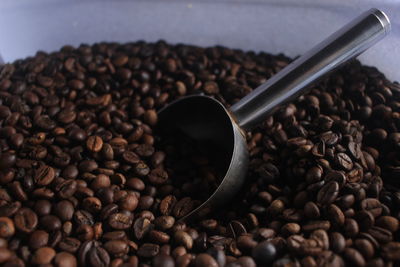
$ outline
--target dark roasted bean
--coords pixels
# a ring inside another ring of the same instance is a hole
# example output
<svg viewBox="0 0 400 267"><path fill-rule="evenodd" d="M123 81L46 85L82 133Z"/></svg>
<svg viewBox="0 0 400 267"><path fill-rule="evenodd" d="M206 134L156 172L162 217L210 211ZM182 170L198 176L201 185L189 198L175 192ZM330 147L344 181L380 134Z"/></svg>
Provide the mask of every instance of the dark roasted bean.
<svg viewBox="0 0 400 267"><path fill-rule="evenodd" d="M159 246L155 244L149 243L144 243L143 245L139 247L138 254L138 256L148 258L156 256L159 252Z"/></svg>
<svg viewBox="0 0 400 267"><path fill-rule="evenodd" d="M8 238L14 235L15 231L14 222L10 219L6 217L0 217L0 237L3 238Z"/></svg>
<svg viewBox="0 0 400 267"><path fill-rule="evenodd" d="M273 261L276 256L277 252L275 247L271 242L265 241L260 243L252 249L252 256L258 264L268 264Z"/></svg>
<svg viewBox="0 0 400 267"><path fill-rule="evenodd" d="M20 231L27 233L31 232L37 227L38 223L38 218L36 214L31 209L27 208L21 208L16 214L14 218L15 227Z"/></svg>
<svg viewBox="0 0 400 267"><path fill-rule="evenodd" d="M6 266L137 266L183 267L196 266L348 266L397 266L399 261L399 217L400 193L398 188L400 136L400 86L388 80L374 68L362 66L357 60L350 62L311 89L309 93L279 108L253 130L245 132L249 154L249 168L243 188L230 203L194 220L181 220L217 189L225 172L218 164L223 155L208 152L212 149L219 150L219 142L198 144L181 132L160 132L169 127L158 128L159 110L173 101L192 94L204 94L216 99L228 108L290 63L289 58L261 53L248 53L223 47L202 48L184 45L171 45L160 41L156 43L134 42L128 44L100 43L76 47L66 46L59 51L51 53L38 52L35 56L0 66L0 264Z"/></svg>
<svg viewBox="0 0 400 267"><path fill-rule="evenodd" d="M318 202L324 205L326 205L334 202L336 199L339 192L339 184L333 180L322 187L318 193L317 198Z"/></svg>

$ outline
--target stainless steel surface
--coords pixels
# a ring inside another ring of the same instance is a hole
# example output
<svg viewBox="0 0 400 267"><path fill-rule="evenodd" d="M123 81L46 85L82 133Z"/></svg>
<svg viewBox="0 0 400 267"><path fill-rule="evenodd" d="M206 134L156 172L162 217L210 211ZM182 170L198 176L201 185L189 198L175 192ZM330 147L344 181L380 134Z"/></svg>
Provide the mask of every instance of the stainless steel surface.
<svg viewBox="0 0 400 267"><path fill-rule="evenodd" d="M381 39L390 31L390 22L386 15L381 11L376 9L372 9L359 16L297 59L265 83L261 85L240 101L231 107L232 114L239 126L244 129L250 129L262 121L269 114L273 113L276 108L280 105L290 101L302 94L308 89L308 86L327 73L335 69L361 53Z"/></svg>
<svg viewBox="0 0 400 267"><path fill-rule="evenodd" d="M170 104L159 112L159 128L161 132L172 132L177 130L204 144L211 144L212 154L225 175L216 191L200 206L182 219L192 219L198 215L202 215L207 213L216 206L227 203L239 190L245 179L248 161L248 152L244 132L260 122L280 105L304 93L309 85L328 72L356 56L381 39L390 31L390 22L384 13L375 9L371 9L358 17L285 68L236 104L232 106L230 111L226 110L221 103L214 99L206 96L190 96L182 98Z"/></svg>
<svg viewBox="0 0 400 267"><path fill-rule="evenodd" d="M167 134L172 133L177 130L204 144L212 145L214 149L213 153L218 165L222 166L221 173L225 173L224 177L216 191L210 196L208 200L182 219L195 218L195 215L203 215L209 212L213 208L225 203L237 193L243 184L245 175L247 171L248 159L248 155L246 139L242 135L241 131L238 127L232 120L224 106L212 97L196 95L183 98L172 103L159 112L159 121L158 126L162 134Z"/></svg>

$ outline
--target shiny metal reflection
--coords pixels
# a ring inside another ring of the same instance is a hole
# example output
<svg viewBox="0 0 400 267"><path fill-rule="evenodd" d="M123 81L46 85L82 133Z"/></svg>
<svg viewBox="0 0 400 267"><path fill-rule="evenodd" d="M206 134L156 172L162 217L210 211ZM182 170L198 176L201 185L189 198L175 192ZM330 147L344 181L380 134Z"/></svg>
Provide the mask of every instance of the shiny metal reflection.
<svg viewBox="0 0 400 267"><path fill-rule="evenodd" d="M212 144L215 150L213 152L216 156L217 163L224 168L225 175L216 191L200 206L181 220L192 219L206 214L216 207L226 203L238 192L244 182L248 163L248 153L244 131L249 130L261 122L269 115L274 112L279 105L286 103L306 92L310 85L326 74L340 66L344 63L355 57L380 40L390 31L390 21L382 11L376 9L372 9L359 16L290 64L277 74L254 90L228 110L215 99L205 96L188 96L174 102L159 111L159 127L163 132L178 129L197 141Z"/></svg>

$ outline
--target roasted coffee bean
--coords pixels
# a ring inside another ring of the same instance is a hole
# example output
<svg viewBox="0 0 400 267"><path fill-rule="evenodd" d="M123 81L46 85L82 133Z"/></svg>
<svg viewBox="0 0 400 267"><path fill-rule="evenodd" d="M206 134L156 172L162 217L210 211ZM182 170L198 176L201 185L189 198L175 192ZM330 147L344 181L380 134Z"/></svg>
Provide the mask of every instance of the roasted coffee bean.
<svg viewBox="0 0 400 267"><path fill-rule="evenodd" d="M122 240L113 240L109 241L104 244L104 248L111 254L117 257L120 257L127 254L129 250L129 248L127 242Z"/></svg>
<svg viewBox="0 0 400 267"><path fill-rule="evenodd" d="M393 237L391 232L383 228L376 226L372 227L368 230L368 232L369 234L379 242L383 243L387 243L391 241L392 241Z"/></svg>
<svg viewBox="0 0 400 267"><path fill-rule="evenodd" d="M377 217L381 215L382 211L382 207L380 201L376 199L372 198L369 198L362 200L360 204L361 208L365 210L370 212L374 217Z"/></svg>
<svg viewBox="0 0 400 267"><path fill-rule="evenodd" d="M354 216L358 223L361 230L367 231L370 228L375 224L375 219L373 215L369 212L364 210L362 210L358 212Z"/></svg>
<svg viewBox="0 0 400 267"><path fill-rule="evenodd" d="M15 229L14 222L10 219L6 217L0 217L0 237L3 238L8 238L14 235L15 231Z"/></svg>
<svg viewBox="0 0 400 267"><path fill-rule="evenodd" d="M162 133L157 127L159 110L173 101L191 94L204 94L216 99L228 108L289 63L289 58L261 53L251 53L220 47L202 48L180 44L175 46L160 41L156 43L135 42L124 45L112 43L63 47L60 51L49 54L39 52L33 57L0 66L0 245L0 264L7 266L49 265L70 267L83 266L253 266L260 265L283 266L396 266L399 261L398 239L400 194L397 179L400 163L397 159L400 140L399 85L388 80L374 68L362 66L357 60L350 62L318 84L307 94L281 107L253 130L246 133L250 159L246 183L230 204L193 220L180 221L214 192L224 174L219 165L222 155L208 151L220 151L218 144L197 143L181 132Z"/></svg>
<svg viewBox="0 0 400 267"><path fill-rule="evenodd" d="M95 246L93 246L90 250L88 254L89 261L92 266L98 266L103 267L109 266L110 262L110 257L106 250L101 247Z"/></svg>
<svg viewBox="0 0 400 267"><path fill-rule="evenodd" d="M399 228L399 220L391 216L380 216L376 221L376 225L388 230L391 232L396 232Z"/></svg>
<svg viewBox="0 0 400 267"><path fill-rule="evenodd" d="M321 245L325 251L326 250L329 248L329 238L327 233L325 230L319 229L320 230L315 230L315 231L311 233L310 238L314 239L318 241L319 241L319 245Z"/></svg>
<svg viewBox="0 0 400 267"><path fill-rule="evenodd" d="M5 217L10 217L14 215L20 208L21 207L21 203L19 202L11 202L13 203L8 203L3 206L0 207L0 216Z"/></svg>
<svg viewBox="0 0 400 267"><path fill-rule="evenodd" d="M277 254L277 251L275 247L271 242L267 241L263 241L256 246L252 249L252 256L258 264L268 264L274 260Z"/></svg>
<svg viewBox="0 0 400 267"><path fill-rule="evenodd" d="M174 239L177 243L178 244L183 246L187 249L191 249L193 245L193 240L191 236L187 233L181 230L178 231L174 233Z"/></svg>
<svg viewBox="0 0 400 267"><path fill-rule="evenodd" d="M87 139L86 144L86 146L88 150L94 152L98 152L102 149L103 145L103 140L98 136L91 136Z"/></svg>
<svg viewBox="0 0 400 267"><path fill-rule="evenodd" d="M342 169L347 170L345 171L350 171L353 167L353 163L351 159L347 154L343 153L337 153L335 156L335 163Z"/></svg>
<svg viewBox="0 0 400 267"><path fill-rule="evenodd" d="M373 257L375 253L375 251L374 247L371 242L366 239L356 239L354 243L355 246L359 252L363 255L365 259L369 259Z"/></svg>
<svg viewBox="0 0 400 267"><path fill-rule="evenodd" d="M52 260L55 257L56 253L54 249L50 247L42 247L35 251L35 252L32 256L31 262L34 264L40 265L43 264L49 264Z"/></svg>
<svg viewBox="0 0 400 267"><path fill-rule="evenodd" d="M215 259L211 256L208 254L203 253L198 255L197 255L194 262L194 266L199 267L204 267L208 266L213 267L217 267L219 266Z"/></svg>
<svg viewBox="0 0 400 267"><path fill-rule="evenodd" d="M313 202L307 202L304 207L304 213L307 218L312 219L316 219L320 217L320 211L317 205Z"/></svg>
<svg viewBox="0 0 400 267"><path fill-rule="evenodd" d="M48 166L42 166L36 171L34 180L35 180L36 183L41 186L47 185L51 183L55 177L55 172L53 168Z"/></svg>
<svg viewBox="0 0 400 267"><path fill-rule="evenodd" d="M57 217L53 215L46 215L40 218L40 224L45 230L49 231L53 231L58 230L60 229L62 225L61 220Z"/></svg>
<svg viewBox="0 0 400 267"><path fill-rule="evenodd" d="M382 247L382 256L386 259L395 261L399 261L400 259L400 243L398 242L389 242Z"/></svg>
<svg viewBox="0 0 400 267"><path fill-rule="evenodd" d="M346 248L343 253L347 261L348 259L348 262L355 265L356 266L365 266L366 263L364 258L356 249L350 248Z"/></svg>
<svg viewBox="0 0 400 267"><path fill-rule="evenodd" d="M16 214L14 218L15 227L20 231L27 233L34 231L38 224L38 218L35 212L28 208L21 208Z"/></svg>
<svg viewBox="0 0 400 267"><path fill-rule="evenodd" d="M183 198L174 205L173 212L174 216L180 218L188 214L193 208L193 202L190 197L187 197Z"/></svg>
<svg viewBox="0 0 400 267"><path fill-rule="evenodd" d="M84 224L93 225L94 223L93 215L90 213L84 210L79 210L75 212L73 216L74 221L79 225Z"/></svg>
<svg viewBox="0 0 400 267"><path fill-rule="evenodd" d="M339 184L333 180L322 187L318 193L317 197L317 201L323 205L327 205L334 202L336 199L339 192Z"/></svg>
<svg viewBox="0 0 400 267"><path fill-rule="evenodd" d="M350 218L346 218L346 219L344 223L344 233L349 237L355 237L359 232L359 228L358 224L356 220Z"/></svg>
<svg viewBox="0 0 400 267"><path fill-rule="evenodd" d="M144 243L141 247L140 245L138 252L137 251L138 256L148 258L156 256L159 252L159 245L154 244L150 243Z"/></svg>
<svg viewBox="0 0 400 267"><path fill-rule="evenodd" d="M60 241L60 242L58 245L58 246L61 250L66 251L71 253L75 253L79 248L81 244L81 243L78 239L70 237L67 237Z"/></svg>
<svg viewBox="0 0 400 267"><path fill-rule="evenodd" d="M174 267L175 265L174 259L170 256L168 255L160 254L156 256L153 259L152 263L154 267Z"/></svg>
<svg viewBox="0 0 400 267"><path fill-rule="evenodd" d="M329 234L329 239L330 247L333 251L337 253L341 253L344 249L346 245L346 243L345 239L341 233L337 232L333 232Z"/></svg>
<svg viewBox="0 0 400 267"><path fill-rule="evenodd" d="M60 220L65 221L70 221L73 217L74 211L74 207L73 205L70 201L66 200L62 200L55 205L54 211Z"/></svg>
<svg viewBox="0 0 400 267"><path fill-rule="evenodd" d="M29 247L35 250L41 247L47 246L49 238L49 234L46 232L42 230L37 230L33 232L32 233L30 236L29 243Z"/></svg>
<svg viewBox="0 0 400 267"><path fill-rule="evenodd" d="M154 223L156 227L162 230L167 230L171 228L172 228L175 223L175 218L171 216L160 216L155 219Z"/></svg>
<svg viewBox="0 0 400 267"><path fill-rule="evenodd" d="M344 224L345 222L345 216L340 208L334 204L331 204L327 209L328 215L330 219L333 223L338 225L340 226Z"/></svg>
<svg viewBox="0 0 400 267"><path fill-rule="evenodd" d="M140 218L136 219L133 225L134 236L138 239L140 240L141 239L150 231L152 226L149 219L141 217L143 218Z"/></svg>
<svg viewBox="0 0 400 267"><path fill-rule="evenodd" d="M12 252L6 248L0 248L0 264L3 264L7 262L11 259L12 255Z"/></svg>
<svg viewBox="0 0 400 267"><path fill-rule="evenodd" d="M112 228L120 230L122 229L126 229L130 227L132 225L133 217L132 215L128 215L123 213L115 213L111 215L110 214L108 221L109 224Z"/></svg>
<svg viewBox="0 0 400 267"><path fill-rule="evenodd" d="M331 224L330 222L325 220L320 220L322 221L310 221L302 226L302 228L303 230L308 232L309 231L313 231L318 229L329 230L331 226Z"/></svg>
<svg viewBox="0 0 400 267"><path fill-rule="evenodd" d="M77 265L77 260L75 256L70 253L66 252L60 252L58 253L57 253L54 259L55 266L60 267L76 267Z"/></svg>

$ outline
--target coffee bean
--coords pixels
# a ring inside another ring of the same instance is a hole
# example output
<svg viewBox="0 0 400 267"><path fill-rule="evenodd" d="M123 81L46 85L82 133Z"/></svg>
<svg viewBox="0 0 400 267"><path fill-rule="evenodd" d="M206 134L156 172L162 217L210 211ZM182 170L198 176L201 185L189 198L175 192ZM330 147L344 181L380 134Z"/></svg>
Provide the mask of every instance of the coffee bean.
<svg viewBox="0 0 400 267"><path fill-rule="evenodd" d="M31 262L34 264L40 265L41 264L49 264L52 260L55 257L56 253L54 249L49 247L42 247L35 251L35 252L32 256Z"/></svg>
<svg viewBox="0 0 400 267"><path fill-rule="evenodd" d="M303 230L308 232L309 231L313 231L318 229L329 230L331 226L331 224L330 222L325 220L320 220L322 221L310 221L302 226L302 228Z"/></svg>
<svg viewBox="0 0 400 267"><path fill-rule="evenodd" d="M346 248L343 253L345 258L352 264L353 264L356 266L365 266L366 263L364 257L356 250L352 248Z"/></svg>
<svg viewBox="0 0 400 267"><path fill-rule="evenodd" d="M275 247L272 243L267 241L263 241L253 248L252 252L252 256L256 261L259 264L268 264L273 261L276 256L277 252Z"/></svg>
<svg viewBox="0 0 400 267"><path fill-rule="evenodd" d="M150 222L151 221L146 218L140 218L136 219L133 225L134 235L136 238L140 240L141 239L151 230L151 226L152 226Z"/></svg>
<svg viewBox="0 0 400 267"><path fill-rule="evenodd" d="M141 247L140 245L138 252L137 251L138 256L148 258L156 256L159 252L159 245L154 244L150 243L144 243Z"/></svg>
<svg viewBox="0 0 400 267"><path fill-rule="evenodd" d="M228 230L232 235L235 238L243 234L246 234L247 232L245 227L238 221L234 220L230 222L228 226Z"/></svg>
<svg viewBox="0 0 400 267"><path fill-rule="evenodd" d="M65 199L69 198L73 196L77 190L77 182L74 180L66 180L56 185L55 190L60 198Z"/></svg>
<svg viewBox="0 0 400 267"><path fill-rule="evenodd" d="M334 202L336 199L338 195L339 191L339 184L336 182L335 181L331 181L322 187L317 196L317 201L323 205L327 205Z"/></svg>
<svg viewBox="0 0 400 267"><path fill-rule="evenodd" d="M124 214L125 213L115 213L109 216L108 222L111 227L115 229L125 229L129 228L132 224L132 220L133 220L132 216Z"/></svg>
<svg viewBox="0 0 400 267"><path fill-rule="evenodd" d="M355 214L355 218L357 221L361 230L367 231L370 228L375 224L375 219L373 215L370 212L363 210L361 211L360 211Z"/></svg>
<svg viewBox="0 0 400 267"><path fill-rule="evenodd" d="M99 152L102 149L103 145L103 140L98 136L91 136L87 139L86 144L86 145L89 151L95 152Z"/></svg>
<svg viewBox="0 0 400 267"><path fill-rule="evenodd" d="M174 240L179 244L183 246L188 249L191 249L193 245L193 240L189 234L181 230L176 232L175 232L174 236Z"/></svg>
<svg viewBox="0 0 400 267"><path fill-rule="evenodd" d="M383 228L376 226L372 227L368 230L368 232L369 234L379 242L383 243L387 243L391 241L392 241L393 237L391 232Z"/></svg>
<svg viewBox="0 0 400 267"><path fill-rule="evenodd" d="M329 205L329 206L327 211L330 218L332 222L338 225L343 225L345 222L345 217L343 213L339 207L334 204Z"/></svg>
<svg viewBox="0 0 400 267"><path fill-rule="evenodd" d="M49 238L49 234L46 232L42 230L35 230L30 236L29 242L29 246L33 249L38 249L38 248L46 246L48 243Z"/></svg>
<svg viewBox="0 0 400 267"><path fill-rule="evenodd" d="M367 198L363 200L362 201L360 204L361 208L368 211L375 217L377 217L381 215L382 211L382 207L380 202L379 201L379 200L372 198Z"/></svg>
<svg viewBox="0 0 400 267"><path fill-rule="evenodd" d="M11 202L13 203L8 203L3 206L0 207L0 216L5 217L10 217L14 215L21 207L21 203L19 202Z"/></svg>
<svg viewBox="0 0 400 267"><path fill-rule="evenodd" d="M391 216L382 216L377 219L376 224L378 226L388 230L391 232L396 232L399 228L399 221L395 218Z"/></svg>
<svg viewBox="0 0 400 267"><path fill-rule="evenodd" d="M170 236L168 234L161 231L155 230L151 230L148 235L149 239L150 240L155 243L160 244L165 244L169 242L170 238Z"/></svg>
<svg viewBox="0 0 400 267"><path fill-rule="evenodd" d="M4 238L8 238L14 235L15 231L14 222L10 219L6 217L0 217L0 237Z"/></svg>
<svg viewBox="0 0 400 267"><path fill-rule="evenodd" d="M0 248L0 264L3 264L7 262L11 259L12 255L12 252L6 248Z"/></svg>
<svg viewBox="0 0 400 267"><path fill-rule="evenodd" d="M281 229L282 234L286 236L292 235L294 234L298 234L300 232L301 228L301 226L299 224L295 223L288 223L284 225L283 225Z"/></svg>
<svg viewBox="0 0 400 267"><path fill-rule="evenodd" d="M79 210L74 213L74 221L79 225L86 224L91 225L95 224L94 223L93 215L90 213L84 210Z"/></svg>
<svg viewBox="0 0 400 267"><path fill-rule="evenodd" d="M400 252L399 254L400 248L400 243L398 242L390 242L386 244L382 247L382 249L383 257L389 260L398 261L399 261L400 257Z"/></svg>
<svg viewBox="0 0 400 267"><path fill-rule="evenodd" d="M359 252L363 255L365 259L369 259L373 257L375 253L375 250L372 244L366 239L356 239L354 243Z"/></svg>
<svg viewBox="0 0 400 267"><path fill-rule="evenodd" d="M69 237L67 237L60 241L60 242L58 245L58 246L61 250L66 251L72 253L76 252L81 244L81 243L78 239Z"/></svg>
<svg viewBox="0 0 400 267"><path fill-rule="evenodd" d="M171 216L159 216L161 217L157 217L154 222L155 226L162 230L167 230L171 228L172 228L175 223L175 218Z"/></svg>
<svg viewBox="0 0 400 267"><path fill-rule="evenodd" d="M38 218L36 214L31 209L27 208L21 208L16 214L14 218L15 227L20 231L27 233L31 232L37 227L38 223Z"/></svg>
<svg viewBox="0 0 400 267"><path fill-rule="evenodd" d="M109 251L108 252L116 257L120 257L128 253L129 249L127 242L126 242L122 240L113 240L106 242L104 245L105 250Z"/></svg>
<svg viewBox="0 0 400 267"><path fill-rule="evenodd" d="M194 264L197 267L204 267L208 266L213 267L218 267L218 264L213 257L207 254L203 253L198 255L197 255L195 259Z"/></svg>
<svg viewBox="0 0 400 267"><path fill-rule="evenodd" d="M60 252L58 253L57 253L54 259L54 262L57 267L76 267L77 265L77 261L75 256L70 253L66 252Z"/></svg>
<svg viewBox="0 0 400 267"><path fill-rule="evenodd" d="M110 261L110 257L106 250L101 247L98 247L94 246L90 249L89 254L89 261L92 266L99 266L103 267L109 266Z"/></svg>
<svg viewBox="0 0 400 267"><path fill-rule="evenodd" d="M350 237L355 237L359 232L359 228L358 224L356 220L350 218L346 218L344 224L344 226L345 234Z"/></svg>
<svg viewBox="0 0 400 267"><path fill-rule="evenodd" d="M126 44L102 43L77 47L65 46L59 51L49 54L40 52L30 58L0 66L0 184L0 263L6 266L28 266L36 264L62 266L197 266L252 266L259 265L284 266L342 266L346 265L375 266L396 265L398 258L398 207L400 203L397 179L400 167L398 156L400 137L398 131L400 86L388 80L374 68L366 67L355 61L342 67L306 95L280 108L255 129L246 133L250 158L247 182L229 205L219 208L205 218L183 222L183 218L212 194L223 176L213 153L209 154L208 149L218 150L218 144L198 144L183 133L161 133L157 127L159 110L173 101L191 94L206 94L216 99L228 108L289 63L289 58L261 53L256 54L220 47L204 48L182 45L173 46L161 41L153 44L140 42ZM276 250L269 260L270 251L264 246L271 246Z"/></svg>
<svg viewBox="0 0 400 267"><path fill-rule="evenodd" d="M0 155L0 169L6 169L10 168L14 166L16 162L16 158L17 160L15 153L9 152L5 152Z"/></svg>
<svg viewBox="0 0 400 267"><path fill-rule="evenodd" d="M174 267L175 265L174 259L170 256L168 255L160 254L156 256L153 259L152 263L154 267Z"/></svg>
<svg viewBox="0 0 400 267"><path fill-rule="evenodd" d="M320 211L317 205L313 202L307 202L304 207L304 212L305 216L311 219L316 219L320 217Z"/></svg>
<svg viewBox="0 0 400 267"><path fill-rule="evenodd" d="M40 218L40 225L45 229L48 231L53 231L58 230L60 229L62 225L61 220L57 217L53 215L47 215Z"/></svg>
<svg viewBox="0 0 400 267"><path fill-rule="evenodd" d="M186 197L184 198L183 198L174 205L173 212L174 216L180 218L188 214L193 208L193 203L191 199L192 198ZM168 214L166 213L165 213L166 215Z"/></svg>
<svg viewBox="0 0 400 267"><path fill-rule="evenodd" d="M60 220L65 221L70 221L73 217L74 211L74 207L72 203L70 201L66 200L62 200L55 205L55 207L54 211Z"/></svg>
<svg viewBox="0 0 400 267"><path fill-rule="evenodd" d="M329 247L329 238L327 233L325 230L319 229L320 230L315 230L315 231L311 233L310 238L314 239L318 241L319 241L319 245L323 247L324 250L327 250Z"/></svg>
<svg viewBox="0 0 400 267"><path fill-rule="evenodd" d="M165 183L168 179L168 173L165 171L159 168L155 168L157 169L153 169L148 176L148 178L151 183L155 185L161 185Z"/></svg>

